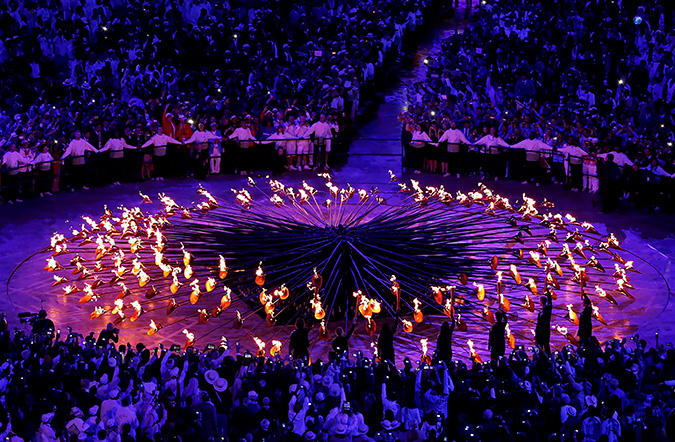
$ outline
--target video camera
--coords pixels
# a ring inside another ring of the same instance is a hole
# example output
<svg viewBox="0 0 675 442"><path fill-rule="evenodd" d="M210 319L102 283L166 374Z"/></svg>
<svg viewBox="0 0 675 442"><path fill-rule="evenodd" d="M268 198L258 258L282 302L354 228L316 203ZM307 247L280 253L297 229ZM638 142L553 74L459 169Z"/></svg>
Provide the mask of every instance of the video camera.
<svg viewBox="0 0 675 442"><path fill-rule="evenodd" d="M39 313L23 312L22 312L17 315L21 324L29 324L32 326L39 319Z"/></svg>

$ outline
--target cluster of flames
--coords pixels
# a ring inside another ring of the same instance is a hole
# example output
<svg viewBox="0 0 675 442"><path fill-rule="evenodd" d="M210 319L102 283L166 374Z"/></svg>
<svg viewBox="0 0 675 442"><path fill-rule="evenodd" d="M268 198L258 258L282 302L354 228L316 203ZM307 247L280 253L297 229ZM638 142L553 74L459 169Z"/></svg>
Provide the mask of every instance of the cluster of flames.
<svg viewBox="0 0 675 442"><path fill-rule="evenodd" d="M53 272L66 270L57 260L60 255L75 254L67 266L75 277L53 274L53 286L62 285L63 295L82 293L79 304L96 303L90 316L94 319L109 314L119 321L136 322L144 312L143 304L137 300L127 301L133 291L130 286L137 284L149 300L159 294L148 267L154 266L161 271L161 277L170 281L167 315L181 305L174 296L184 284L190 288L188 300L191 305L197 305L203 295L214 292L230 271L223 256L213 258L218 275L196 278L192 254L181 245L182 263L170 263L164 254L166 243L162 230L169 225L171 216L190 218L195 211L207 212L219 206L218 200L201 186L197 192L206 199L191 209L182 207L169 197L161 193L157 198L163 207L161 211L153 215L144 214L139 207L120 207L120 216L114 216L107 207L98 221L84 215L80 229L73 229L70 238L57 232L51 237L49 249L52 253L43 269ZM489 263L494 271L495 293L489 293L484 282L470 280L469 275L461 274L456 285L435 285L430 287L432 298L447 317L453 319L459 330L467 330L465 319L455 311L455 304L463 299L455 293L459 285L470 287L478 302L484 302L489 295L494 297L498 308L504 312L511 311L511 303L504 293L507 279L527 290L521 306L531 312L535 311L534 299L540 292L557 300L556 292L561 286L559 279L567 276L567 281L578 285L582 295L590 281L586 267L605 274L606 270L595 254L607 253L615 263L613 276L616 280L616 293L631 297L628 273L635 272L632 261L626 261L617 252L623 249L613 233L593 246L587 238L588 234L600 235L592 224L578 222L573 216L539 212L552 206L548 201L540 204L523 194L521 208L514 209L509 200L480 185L479 191L452 194L440 186L423 188L413 179L410 184L399 183L400 192L409 193L416 204L427 205L435 201L448 205L457 204L468 207L480 205L485 207L484 212L496 216L498 210L511 215L506 222L536 222L550 230L545 239L530 249L526 249L523 232L533 234L527 225L512 240L523 247L515 249L516 255L523 263L544 272L544 278L538 281L531 277L523 278L516 263L500 267L500 257L493 256ZM297 189L286 186L278 180L269 180L269 186L273 194L268 200L276 207L306 204L317 196L317 189L304 181ZM357 189L351 186L341 188L334 184L330 175L322 174L330 198L323 205L327 207L357 198L362 204L372 199L379 204L384 203L377 189ZM259 299L270 326L275 322L275 305L292 294L284 284L272 289L264 287L266 278L262 261L255 270L254 283L261 288ZM372 336L377 328L373 316L381 312L380 300L359 290L353 293L356 302L355 314L360 314L366 321L366 329ZM324 281L315 268L307 287L313 294L307 306L321 325L321 337L328 337L324 319L326 315L320 293ZM197 308L198 323L205 323L211 318L220 316L232 304L232 290L222 283L220 302L210 310ZM423 303L414 297L411 318L400 318L403 332L413 332L413 325L424 321ZM232 189L237 203L244 209L253 208L254 200L247 189ZM119 292L109 305L103 305L104 299L96 290L104 284L119 287ZM392 274L390 290L396 301L396 311L400 310L401 286ZM616 305L616 297L596 283L594 295ZM479 313L488 323L495 324L495 313L485 304ZM86 258L71 250L74 243L78 243L77 250L90 243L94 249ZM567 304L567 318L571 324L579 324L572 304ZM162 324L150 319L147 334L152 336L162 328ZM555 324L554 329L573 342L575 338L563 327ZM606 324L598 306L593 304L593 317L601 323ZM270 356L279 353L282 343L274 340L269 350ZM473 360L481 360L469 339L467 345ZM515 337L507 326L507 339L510 347L515 348ZM195 335L184 329L187 345L194 345ZM259 354L265 354L265 343L255 337ZM561 251L557 256L552 256L552 245L562 242ZM422 340L423 358L427 357L427 342ZM236 324L243 325L241 313L236 311ZM152 203L151 197L141 193L143 203ZM396 183L399 179L390 171L391 180ZM255 180L249 178L249 186L256 186ZM557 235L561 232L567 232L564 240Z"/></svg>

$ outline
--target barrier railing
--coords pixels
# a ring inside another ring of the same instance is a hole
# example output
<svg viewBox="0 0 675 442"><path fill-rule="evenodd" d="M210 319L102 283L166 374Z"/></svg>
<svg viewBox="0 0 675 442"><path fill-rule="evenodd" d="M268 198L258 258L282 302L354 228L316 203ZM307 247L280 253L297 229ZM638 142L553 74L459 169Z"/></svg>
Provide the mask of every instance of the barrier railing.
<svg viewBox="0 0 675 442"><path fill-rule="evenodd" d="M328 165L337 165L348 156L400 156L405 169L422 171L425 158L437 161L435 172L440 172L440 162L447 162L449 173L479 173L491 177L545 181L553 177L558 182L574 188L597 191L601 183L594 157L571 155L555 151L535 152L517 148L443 143L434 145L424 142L405 144L395 138L359 138L351 140L339 136L335 138L317 139L299 138L275 140L221 140L219 149L205 148L200 151L193 145L169 145L166 156L162 158L153 155L153 147L123 150L123 158L111 158L110 151L87 154L83 156L23 165L13 169L5 168L0 178L0 189L5 200L47 192L53 192L83 184L108 184L114 181L135 181L158 176L185 176L190 173L204 177L212 172L229 173L264 171L274 173L283 172L289 163L289 152L285 152L289 143L303 144L299 150L290 149L295 155L295 161L306 158L314 166L323 166L326 159L324 151L329 151ZM671 198L674 179L665 177L647 178L647 184L652 192ZM397 143L402 147L396 151L376 149L349 153L350 142L367 143ZM83 158L83 165L73 165L73 158ZM40 167L49 164L48 168Z"/></svg>

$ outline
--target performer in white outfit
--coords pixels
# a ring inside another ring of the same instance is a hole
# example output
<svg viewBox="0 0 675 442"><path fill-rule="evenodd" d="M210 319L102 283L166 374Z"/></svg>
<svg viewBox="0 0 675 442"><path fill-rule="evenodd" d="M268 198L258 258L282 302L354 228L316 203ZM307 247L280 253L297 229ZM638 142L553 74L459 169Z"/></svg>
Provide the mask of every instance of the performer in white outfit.
<svg viewBox="0 0 675 442"><path fill-rule="evenodd" d="M301 115L298 119L298 124L296 130L296 136L299 140L297 142L297 153L299 157L298 169L311 170L312 166L311 148L311 144L309 139L310 135L310 127L304 115Z"/></svg>
<svg viewBox="0 0 675 442"><path fill-rule="evenodd" d="M87 141L81 137L81 132L77 130L74 138L69 144L61 158L62 160L70 156L71 158L71 166L70 170L71 176L71 191L74 191L74 187L79 187L85 190L89 190L85 184L86 180L85 176L86 172L85 163L85 155L86 151L97 152L99 151Z"/></svg>
<svg viewBox="0 0 675 442"><path fill-rule="evenodd" d="M119 181L123 179L125 175L125 169L124 149L136 149L136 147L129 145L121 134L119 130L115 130L112 138L108 140L100 151L101 152L109 151L109 163L114 185L119 185Z"/></svg>
<svg viewBox="0 0 675 442"><path fill-rule="evenodd" d="M153 171L154 179L163 180L162 174L167 170L165 169L166 163L167 144L182 144L181 142L168 135L164 134L161 127L156 127L156 133L151 138L142 145L142 149L153 145Z"/></svg>
<svg viewBox="0 0 675 442"><path fill-rule="evenodd" d="M309 131L309 135L314 135L315 159L315 165L322 167L328 167L328 154L330 151L330 140L332 137L332 127L326 120L326 115L322 113L319 117L319 120L311 125Z"/></svg>
<svg viewBox="0 0 675 442"><path fill-rule="evenodd" d="M288 115L288 121L285 128L285 133L288 140L286 144L287 163L289 170L300 170L296 166L298 151L296 137L297 139L297 132L298 128L293 115Z"/></svg>
<svg viewBox="0 0 675 442"><path fill-rule="evenodd" d="M54 159L50 153L47 145L42 146L42 152L37 155L33 161L34 166L35 165L38 172L38 190L40 197L47 195L52 195L51 191L54 175L52 171L52 163Z"/></svg>
<svg viewBox="0 0 675 442"><path fill-rule="evenodd" d="M460 144L471 144L462 131L456 128L456 123L453 121L450 128L445 131L439 139L439 143L447 142L446 152L441 152L441 172L446 178L449 174L448 166L449 162L449 158L448 154L456 156L460 154ZM459 173L457 175L459 178Z"/></svg>

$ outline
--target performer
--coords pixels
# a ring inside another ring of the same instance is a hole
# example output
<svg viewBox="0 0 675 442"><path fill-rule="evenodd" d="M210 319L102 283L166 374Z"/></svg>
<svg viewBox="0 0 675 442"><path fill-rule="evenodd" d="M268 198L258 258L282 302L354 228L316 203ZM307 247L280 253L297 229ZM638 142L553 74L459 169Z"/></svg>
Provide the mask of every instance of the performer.
<svg viewBox="0 0 675 442"><path fill-rule="evenodd" d="M448 365L452 362L453 351L452 348L452 337L455 327L455 322L454 311L453 311L450 324L446 321L443 322L437 340L436 354L435 356L436 360L441 361Z"/></svg>
<svg viewBox="0 0 675 442"><path fill-rule="evenodd" d="M42 148L41 153L36 156L33 163L37 167L38 173L38 190L40 197L47 195L51 196L53 194L50 192L53 181L52 162L54 159L50 153L48 145L45 144Z"/></svg>
<svg viewBox="0 0 675 442"><path fill-rule="evenodd" d="M469 141L461 130L457 129L455 122L453 120L449 129L446 130L441 136L439 140L439 144L446 142L447 146L444 152L441 152L441 172L445 178L450 175L449 174L448 164L450 159L453 158L453 170L461 170L461 164L456 164L461 161L460 143L467 145L470 145Z"/></svg>
<svg viewBox="0 0 675 442"><path fill-rule="evenodd" d="M296 329L292 332L290 336L289 351L294 359L309 359L309 340L308 336L309 330L305 328L304 321L301 317L296 322Z"/></svg>
<svg viewBox="0 0 675 442"><path fill-rule="evenodd" d="M286 146L287 161L288 169L292 171L301 170L301 168L296 167L296 160L298 152L297 133L298 127L295 123L294 116L289 114L288 119L285 128L285 133L289 141L287 141Z"/></svg>
<svg viewBox="0 0 675 442"><path fill-rule="evenodd" d="M200 179L206 179L208 172L208 162L209 152L208 143L215 139L220 140L220 137L218 137L210 131L205 130L205 127L203 123L198 123L198 129L189 138L184 141L185 144L194 144L191 153L193 174Z"/></svg>
<svg viewBox="0 0 675 442"><path fill-rule="evenodd" d="M538 316L535 333L535 339L536 345L543 349L548 354L550 354L550 326L552 311L552 299L550 291L546 290L546 296L540 297L541 309Z"/></svg>
<svg viewBox="0 0 675 442"><path fill-rule="evenodd" d="M161 127L156 127L156 133L151 138L142 145L142 149L152 145L153 147L153 164L155 177L152 179L163 180L162 174L165 173L167 146L168 143L177 144L181 144L179 141L170 136L163 133Z"/></svg>
<svg viewBox="0 0 675 442"><path fill-rule="evenodd" d="M580 339L580 345L585 346L589 344L592 337L592 304L590 300L587 295L584 295L583 302L583 309L581 314L579 317L579 326L577 335Z"/></svg>
<svg viewBox="0 0 675 442"><path fill-rule="evenodd" d="M246 120L242 120L239 127L238 127L230 134L229 139L234 139L238 142L237 157L235 161L237 169L241 175L247 175L247 171L251 169L252 156L251 153L252 142L255 138Z"/></svg>
<svg viewBox="0 0 675 442"><path fill-rule="evenodd" d="M387 322L383 326L377 341L377 347L381 362L388 361L395 364L395 353L393 340L399 320L398 311L394 321L395 324L393 330Z"/></svg>
<svg viewBox="0 0 675 442"><path fill-rule="evenodd" d="M23 155L17 151L16 143L11 143L9 146L9 150L3 155L1 165L7 166L6 181L3 187L5 191L4 197L9 204L13 204L15 202L22 202L22 200L18 198L19 194L19 188L20 184L19 179L19 174L20 166L27 162Z"/></svg>
<svg viewBox="0 0 675 442"><path fill-rule="evenodd" d="M101 152L110 151L109 156L111 175L113 180L113 184L119 185L121 180L125 177L125 166L124 149L136 149L136 147L128 144L118 129L114 130L113 137L108 140L100 151Z"/></svg>
<svg viewBox="0 0 675 442"><path fill-rule="evenodd" d="M70 142L61 158L61 161L71 155L71 192L76 187L86 190L90 189L86 185L85 153L88 151L94 152L98 152L98 150L88 142L82 138L81 131L76 130L74 134L74 139Z"/></svg>
<svg viewBox="0 0 675 442"><path fill-rule="evenodd" d="M500 309L496 314L496 322L492 327L489 333L488 347L491 352L491 360L495 361L505 354L505 330L507 323L507 318L505 313Z"/></svg>
<svg viewBox="0 0 675 442"><path fill-rule="evenodd" d="M510 148L509 144L496 134L496 130L494 126L489 128L489 133L478 140L473 144L484 146L486 147L486 151L490 158L487 160L488 174L496 180L501 177L505 177L508 169L507 161L503 161L503 157L500 148Z"/></svg>
<svg viewBox="0 0 675 442"><path fill-rule="evenodd" d="M351 328L348 333L344 336L344 331L340 326L336 330L336 336L332 342L332 348L334 352L338 358L349 352L349 339L353 333L356 328L354 322Z"/></svg>
<svg viewBox="0 0 675 442"><path fill-rule="evenodd" d="M332 136L331 125L326 122L326 115L322 113L319 117L319 121L313 123L309 129L308 135L314 135L315 158L314 163L317 167L326 168L328 165L328 153L330 150L330 139Z"/></svg>
<svg viewBox="0 0 675 442"><path fill-rule="evenodd" d="M299 155L298 166L298 170L311 170L312 166L313 158L310 151L312 148L309 138L311 134L310 127L304 115L300 115L296 129L296 138L298 138L297 145L297 154Z"/></svg>
<svg viewBox="0 0 675 442"><path fill-rule="evenodd" d="M222 149L221 142L223 138L220 129L219 130L217 124L215 121L211 123L209 133L212 135L209 141L210 149L209 154L210 174L220 174L220 167L222 155Z"/></svg>

